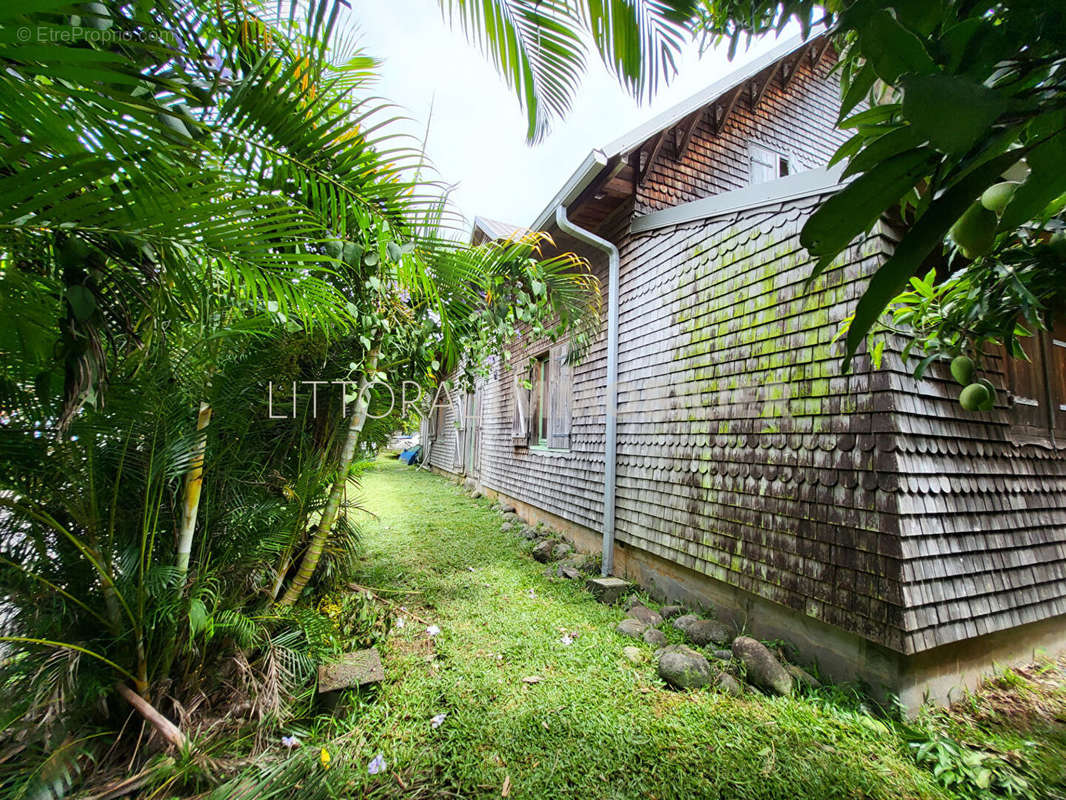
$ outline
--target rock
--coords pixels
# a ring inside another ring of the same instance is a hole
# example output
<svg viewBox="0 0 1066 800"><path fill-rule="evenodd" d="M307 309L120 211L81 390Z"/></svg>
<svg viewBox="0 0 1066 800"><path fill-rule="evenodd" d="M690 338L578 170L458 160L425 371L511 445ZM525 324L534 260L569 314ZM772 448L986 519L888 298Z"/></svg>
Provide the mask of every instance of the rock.
<svg viewBox="0 0 1066 800"><path fill-rule="evenodd" d="M663 618L657 613L638 602L630 607L627 613L628 616L641 621L650 626L655 627L663 623Z"/></svg>
<svg viewBox="0 0 1066 800"><path fill-rule="evenodd" d="M577 569L575 567L564 564L559 564L556 569L556 576L562 578L569 580L573 580L581 577L582 573Z"/></svg>
<svg viewBox="0 0 1066 800"><path fill-rule="evenodd" d="M663 632L655 628L647 628L643 634L643 640L648 644L657 647L665 646L667 642L667 638Z"/></svg>
<svg viewBox="0 0 1066 800"><path fill-rule="evenodd" d="M662 649L658 663L658 674L665 681L675 687L685 689L706 686L713 681L714 675L707 659L699 653L684 645L673 645Z"/></svg>
<svg viewBox="0 0 1066 800"><path fill-rule="evenodd" d="M537 544L532 551L532 555L535 560L546 563L552 560L552 550L553 546L551 541L546 540Z"/></svg>
<svg viewBox="0 0 1066 800"><path fill-rule="evenodd" d="M336 662L319 666L318 674L318 693L324 693L344 689L352 688L369 683L375 683L384 680L384 669L378 652L374 647L345 654Z"/></svg>
<svg viewBox="0 0 1066 800"><path fill-rule="evenodd" d="M511 511L503 513L503 519L510 522L517 523L521 522L518 516L515 512Z"/></svg>
<svg viewBox="0 0 1066 800"><path fill-rule="evenodd" d="M763 644L749 637L742 636L735 639L732 644L732 655L744 664L746 678L753 685L767 692L787 696L792 692L792 677L789 673Z"/></svg>
<svg viewBox="0 0 1066 800"><path fill-rule="evenodd" d="M554 560L560 560L568 556L573 552L573 548L567 543L563 542L555 545L552 551L552 556Z"/></svg>
<svg viewBox="0 0 1066 800"><path fill-rule="evenodd" d="M527 540L532 540L537 539L538 533L535 529L529 526L524 526L520 531L520 535Z"/></svg>
<svg viewBox="0 0 1066 800"><path fill-rule="evenodd" d="M472 492L477 490L478 486L477 481L473 478L467 478L463 484L465 488Z"/></svg>
<svg viewBox="0 0 1066 800"><path fill-rule="evenodd" d="M516 508L511 504L500 502L500 509L501 513L505 514L513 514L516 512Z"/></svg>
<svg viewBox="0 0 1066 800"><path fill-rule="evenodd" d="M741 685L733 676L725 672L719 674L715 684L716 689L734 697L740 697L743 693L743 689Z"/></svg>
<svg viewBox="0 0 1066 800"><path fill-rule="evenodd" d="M641 638L647 627L644 623L632 618L626 618L617 625L615 631L620 634L634 638Z"/></svg>
<svg viewBox="0 0 1066 800"><path fill-rule="evenodd" d="M471 493L471 498L476 500L480 499L484 496L483 495L480 490L476 490Z"/></svg>
<svg viewBox="0 0 1066 800"><path fill-rule="evenodd" d="M728 642L732 639L728 626L716 620L703 620L692 614L688 614L675 618L671 624L683 633L696 644L702 646L715 642Z"/></svg>
<svg viewBox="0 0 1066 800"><path fill-rule="evenodd" d="M642 664L645 660L645 653L638 647L630 645L622 648L622 655L633 664Z"/></svg>
<svg viewBox="0 0 1066 800"><path fill-rule="evenodd" d="M716 620L707 620L699 619L692 622L683 629L687 636L696 644L700 646L705 646L712 643L729 643L732 638L731 632L728 626Z"/></svg>
<svg viewBox="0 0 1066 800"><path fill-rule="evenodd" d="M665 619L671 619L683 613L683 607L678 605L664 605L659 610L659 614Z"/></svg>
<svg viewBox="0 0 1066 800"><path fill-rule="evenodd" d="M630 589L630 583L615 577L600 577L598 578L589 578L586 582L586 587L599 602L610 605L618 601Z"/></svg>
<svg viewBox="0 0 1066 800"><path fill-rule="evenodd" d="M821 688L822 684L812 675L798 666L791 664L786 664L785 668L797 683L801 684L813 689Z"/></svg>
<svg viewBox="0 0 1066 800"><path fill-rule="evenodd" d="M506 522L501 525L501 532L507 532L512 531L514 527L513 523L509 522Z"/></svg>
<svg viewBox="0 0 1066 800"><path fill-rule="evenodd" d="M712 652L712 656L717 659L724 660L732 660L733 655L731 650L723 649L717 649Z"/></svg>

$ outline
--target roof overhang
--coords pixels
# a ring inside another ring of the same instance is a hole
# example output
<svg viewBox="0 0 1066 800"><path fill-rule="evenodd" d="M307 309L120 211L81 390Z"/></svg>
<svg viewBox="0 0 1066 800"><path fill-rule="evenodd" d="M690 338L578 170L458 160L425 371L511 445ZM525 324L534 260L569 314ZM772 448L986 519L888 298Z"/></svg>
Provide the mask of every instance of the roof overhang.
<svg viewBox="0 0 1066 800"><path fill-rule="evenodd" d="M753 94L753 106L773 80L779 65L792 59L793 70L805 52L809 51L820 59L829 44L827 34L820 32L805 39L801 36L791 38L718 81L605 146L591 151L559 191L538 215L530 227L534 230L543 230L554 225L555 210L560 204L571 210L573 220L584 227L596 227L636 191L647 169L647 163L655 158L670 130L682 126L691 132L707 107L731 97L733 102L750 86L761 86L761 91ZM650 149L642 167L641 151L646 147ZM580 207L598 205L595 210L587 208L583 215Z"/></svg>

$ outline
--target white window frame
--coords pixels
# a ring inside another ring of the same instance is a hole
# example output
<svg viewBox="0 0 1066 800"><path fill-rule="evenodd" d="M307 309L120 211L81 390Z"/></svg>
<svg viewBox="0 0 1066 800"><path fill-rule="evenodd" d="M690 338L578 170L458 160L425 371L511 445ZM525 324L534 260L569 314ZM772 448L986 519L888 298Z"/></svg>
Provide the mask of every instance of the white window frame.
<svg viewBox="0 0 1066 800"><path fill-rule="evenodd" d="M749 185L756 185L770 182L795 173L799 171L796 158L760 144L751 143L748 147L749 157ZM781 175L783 164L785 169L785 176ZM771 177L762 177L768 173Z"/></svg>

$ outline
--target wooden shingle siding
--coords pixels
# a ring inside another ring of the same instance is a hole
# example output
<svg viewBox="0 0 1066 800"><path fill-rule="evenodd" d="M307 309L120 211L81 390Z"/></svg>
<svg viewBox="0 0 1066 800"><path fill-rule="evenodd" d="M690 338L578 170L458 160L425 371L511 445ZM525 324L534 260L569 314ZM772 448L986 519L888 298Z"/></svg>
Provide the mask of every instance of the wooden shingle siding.
<svg viewBox="0 0 1066 800"><path fill-rule="evenodd" d="M735 104L720 133L715 131L712 108L701 113L690 141L679 162L676 158L675 137L669 132L637 195L637 213L646 213L746 186L749 182L749 143L758 144L792 158L795 170L824 166L835 151L848 137L850 132L837 130L834 125L839 109L839 86L836 74L830 74L835 59L832 47L814 68L806 54L801 58L796 75L783 91L779 69L769 89L752 111L750 91L745 90ZM646 164L650 155L650 144L642 155Z"/></svg>
<svg viewBox="0 0 1066 800"><path fill-rule="evenodd" d="M897 518L892 494L882 484L895 467L895 457L878 446L892 438L880 412L889 407L887 374L868 371L861 358L854 373L841 376L839 347L830 343L857 300L860 280L880 259L883 247L878 237L850 249L843 263L828 271L808 293L804 285L812 265L797 241L800 228L818 201L813 198L708 221L696 222L629 239L623 246L619 346L618 539L724 582L899 650L905 639Z"/></svg>
<svg viewBox="0 0 1066 800"><path fill-rule="evenodd" d="M960 389L944 365L935 365L920 382L915 381L894 358L889 364L896 395L892 417L895 430L894 451L899 467L898 503L903 561L902 580L907 608L908 650L917 651L1066 614L1066 450L1046 444L1015 443L1011 423L1020 417L1006 403L1007 393L1001 390L996 410L982 413L964 412L956 401ZM994 384L1003 387L1005 369L1001 361L992 361Z"/></svg>

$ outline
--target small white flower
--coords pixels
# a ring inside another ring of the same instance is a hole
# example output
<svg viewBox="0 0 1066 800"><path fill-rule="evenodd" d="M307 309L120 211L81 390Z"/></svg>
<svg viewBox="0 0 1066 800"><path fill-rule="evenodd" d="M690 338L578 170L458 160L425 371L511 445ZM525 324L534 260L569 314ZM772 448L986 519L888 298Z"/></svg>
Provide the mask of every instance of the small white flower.
<svg viewBox="0 0 1066 800"><path fill-rule="evenodd" d="M560 640L564 646L568 646L572 644L574 640L575 636L569 633L565 633Z"/></svg>
<svg viewBox="0 0 1066 800"><path fill-rule="evenodd" d="M368 766L368 774L375 775L385 771L387 766L382 754L378 753L371 761Z"/></svg>
<svg viewBox="0 0 1066 800"><path fill-rule="evenodd" d="M430 637L434 637L440 634L441 630L437 625L433 624L434 625L430 625L426 628L426 632Z"/></svg>
<svg viewBox="0 0 1066 800"><path fill-rule="evenodd" d="M530 598L534 598L536 597L534 588L530 588L528 591L528 594Z"/></svg>
<svg viewBox="0 0 1066 800"><path fill-rule="evenodd" d="M405 619L402 617L398 617L395 622L395 627L398 629L403 629L405 626Z"/></svg>
<svg viewBox="0 0 1066 800"><path fill-rule="evenodd" d="M443 723L447 715L446 713L439 713L431 718L430 723L432 729L436 729L440 727Z"/></svg>
<svg viewBox="0 0 1066 800"><path fill-rule="evenodd" d="M289 749L296 747L299 743L297 737L293 736L284 736L280 739L283 746Z"/></svg>

